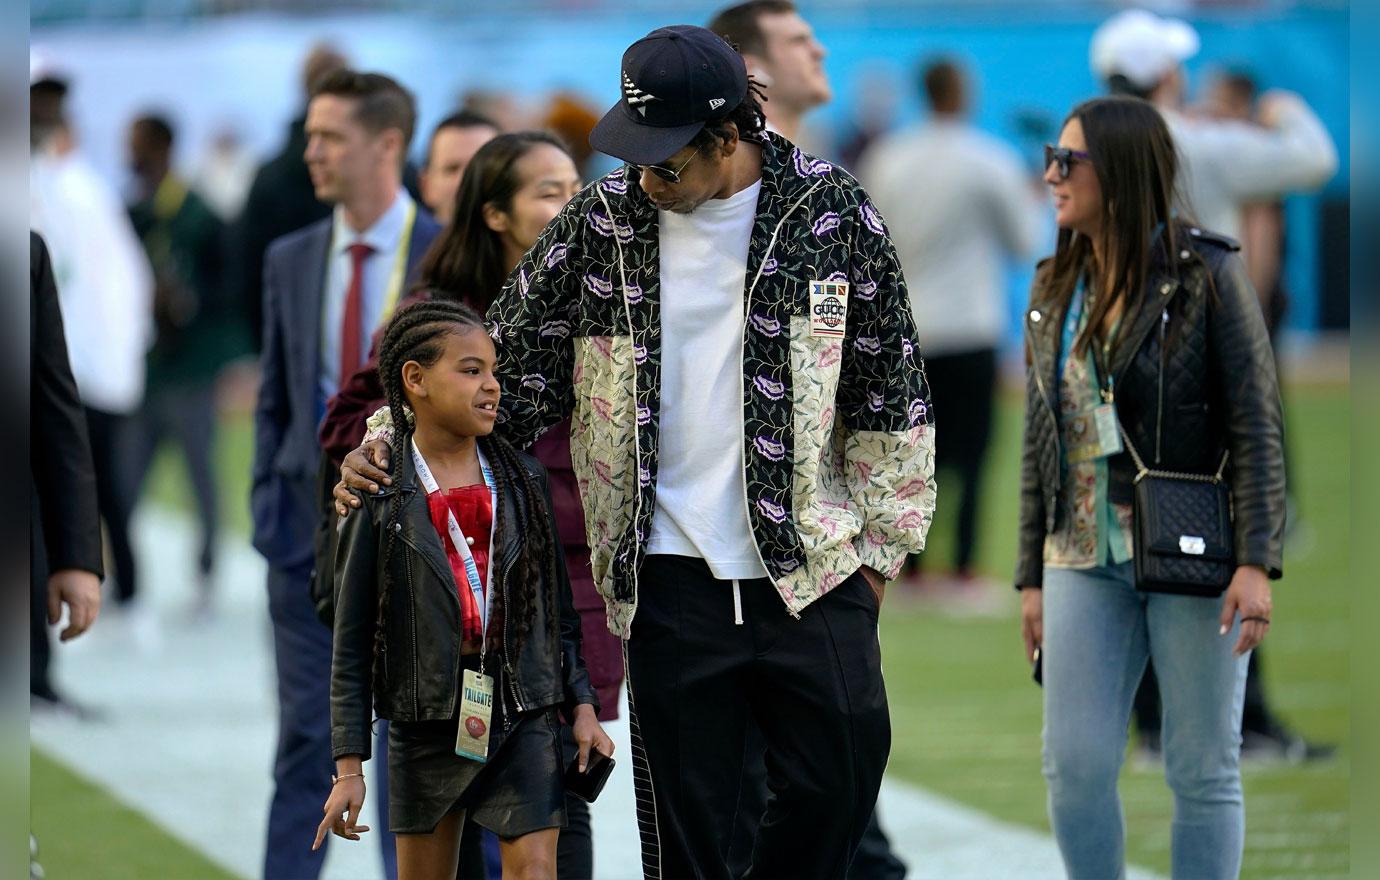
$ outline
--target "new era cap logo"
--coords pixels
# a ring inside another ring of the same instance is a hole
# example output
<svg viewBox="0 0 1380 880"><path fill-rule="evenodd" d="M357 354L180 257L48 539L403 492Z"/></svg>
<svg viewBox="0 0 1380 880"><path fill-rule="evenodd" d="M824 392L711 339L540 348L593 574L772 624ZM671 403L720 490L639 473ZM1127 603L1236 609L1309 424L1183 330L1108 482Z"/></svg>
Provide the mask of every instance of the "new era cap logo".
<svg viewBox="0 0 1380 880"><path fill-rule="evenodd" d="M645 117L646 113L645 103L660 99L653 95L643 92L634 84L625 71L622 77L622 85L627 103L638 111L641 116Z"/></svg>
<svg viewBox="0 0 1380 880"><path fill-rule="evenodd" d="M726 99L720 98L709 99L709 105L711 110L716 110L723 106L727 103Z"/></svg>

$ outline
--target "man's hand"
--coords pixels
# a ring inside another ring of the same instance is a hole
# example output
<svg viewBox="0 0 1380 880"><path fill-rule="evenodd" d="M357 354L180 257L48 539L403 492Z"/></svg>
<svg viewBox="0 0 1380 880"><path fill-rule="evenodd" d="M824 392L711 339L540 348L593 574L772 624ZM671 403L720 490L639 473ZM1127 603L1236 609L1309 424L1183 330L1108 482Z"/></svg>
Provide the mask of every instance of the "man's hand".
<svg viewBox="0 0 1380 880"><path fill-rule="evenodd" d="M608 757L612 757L615 745L612 740L602 729L592 705L582 704L575 707L573 734L578 750L578 771L584 773L588 762L588 758L591 748L598 751Z"/></svg>
<svg viewBox="0 0 1380 880"><path fill-rule="evenodd" d="M880 573L868 566L864 565L859 570L873 591L876 598L878 608L880 611L884 597L886 586L886 580Z"/></svg>
<svg viewBox="0 0 1380 880"><path fill-rule="evenodd" d="M1038 587L1022 587L1020 592L1021 598L1021 628L1027 660L1034 662L1034 651L1042 645L1043 634L1042 605L1042 590Z"/></svg>
<svg viewBox="0 0 1380 880"><path fill-rule="evenodd" d="M49 625L56 625L61 620L61 605L66 604L69 610L68 626L60 633L60 640L66 642L84 633L96 621L101 603L100 580L94 573L77 569L64 569L51 574L48 580L47 617Z"/></svg>
<svg viewBox="0 0 1380 880"><path fill-rule="evenodd" d="M347 454L341 465L341 479L333 489L336 512L343 518L349 515L350 509L360 507L360 501L350 490L355 489L372 494L379 493L380 485L389 486L392 481L388 474L391 450L387 443L379 439L368 442Z"/></svg>

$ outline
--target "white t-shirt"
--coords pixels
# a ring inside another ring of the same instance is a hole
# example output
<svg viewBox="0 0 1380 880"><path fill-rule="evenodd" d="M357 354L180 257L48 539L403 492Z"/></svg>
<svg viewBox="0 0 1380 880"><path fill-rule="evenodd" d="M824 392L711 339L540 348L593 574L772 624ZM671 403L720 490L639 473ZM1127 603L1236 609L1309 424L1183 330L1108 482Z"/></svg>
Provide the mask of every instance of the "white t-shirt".
<svg viewBox="0 0 1380 880"><path fill-rule="evenodd" d="M726 199L708 201L690 214L659 213L662 356L659 460L655 509L647 553L705 558L714 576L723 580L767 577L749 524L743 456L743 370L744 294L748 252L761 184L760 180Z"/></svg>
<svg viewBox="0 0 1380 880"><path fill-rule="evenodd" d="M1009 262L1028 263L1033 259L1043 219L1043 207L1013 148L958 120L933 119L925 125L884 137L861 157L858 176L886 221L903 268L914 315L918 341L927 358L1001 346L1008 324L1006 269Z"/></svg>

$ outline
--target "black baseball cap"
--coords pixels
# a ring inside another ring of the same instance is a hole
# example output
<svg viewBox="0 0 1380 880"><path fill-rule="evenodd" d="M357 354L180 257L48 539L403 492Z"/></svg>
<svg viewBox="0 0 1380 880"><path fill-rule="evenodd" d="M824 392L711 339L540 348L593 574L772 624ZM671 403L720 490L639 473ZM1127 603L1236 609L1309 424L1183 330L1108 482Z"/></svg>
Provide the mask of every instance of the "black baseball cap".
<svg viewBox="0 0 1380 880"><path fill-rule="evenodd" d="M708 121L724 117L737 108L747 95L748 79L744 60L723 38L700 26L676 25L659 28L632 44L624 53L621 68L621 98L595 126L588 139L594 149L633 164L644 165L662 162L687 145Z"/></svg>

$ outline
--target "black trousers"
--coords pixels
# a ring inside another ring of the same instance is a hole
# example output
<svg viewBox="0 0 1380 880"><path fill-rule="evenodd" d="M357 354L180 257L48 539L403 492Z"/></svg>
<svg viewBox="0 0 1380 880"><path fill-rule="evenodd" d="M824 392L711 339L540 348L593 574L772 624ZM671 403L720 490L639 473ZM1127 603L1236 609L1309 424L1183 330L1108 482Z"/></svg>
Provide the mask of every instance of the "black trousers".
<svg viewBox="0 0 1380 880"><path fill-rule="evenodd" d="M996 385L997 353L993 348L975 351L926 357L925 362L936 426L936 466L957 475L961 486L958 503L954 567L959 573L970 570L976 551L977 523L986 456L991 436ZM910 557L911 570L919 570L919 555Z"/></svg>
<svg viewBox="0 0 1380 880"><path fill-rule="evenodd" d="M195 499L202 540L198 556L198 572L205 577L214 569L216 545L219 533L218 495L213 455L216 427L214 383L196 384L164 387L148 390L138 419L132 444L131 472L136 488L136 497L142 494L145 479L162 442L167 438L175 442L184 459Z"/></svg>
<svg viewBox="0 0 1380 880"><path fill-rule="evenodd" d="M115 579L115 599L122 604L135 598L137 588L137 573L129 530L136 492L132 467L134 419L130 416L115 414L87 407L85 413L90 438L96 477L98 509L108 534Z"/></svg>
<svg viewBox="0 0 1380 880"><path fill-rule="evenodd" d="M639 605L626 649L633 767L644 874L650 880L729 880L731 847L744 803L761 800L745 792L744 767L750 757L750 720L760 729L765 745L768 798L753 841L745 878L843 878L871 817L890 747L890 721L880 665L876 598L860 573L853 575L793 619L773 586L765 579L739 582L742 624L735 624L734 582L714 579L703 559L654 555L646 560L639 577Z"/></svg>

